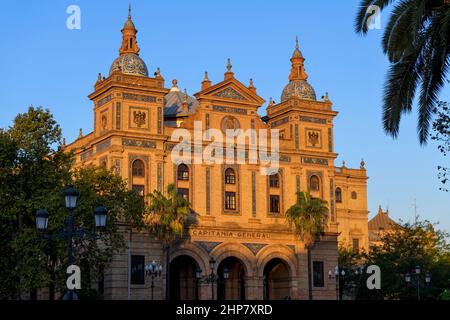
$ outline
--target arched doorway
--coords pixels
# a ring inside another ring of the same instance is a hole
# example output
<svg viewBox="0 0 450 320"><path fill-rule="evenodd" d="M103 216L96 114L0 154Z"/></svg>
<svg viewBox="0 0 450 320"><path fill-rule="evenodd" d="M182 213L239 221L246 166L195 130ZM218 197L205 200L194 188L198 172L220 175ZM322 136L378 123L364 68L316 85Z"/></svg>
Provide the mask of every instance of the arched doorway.
<svg viewBox="0 0 450 320"><path fill-rule="evenodd" d="M245 300L246 295L245 288L245 270L243 265L241 261L234 257L228 257L221 262L218 267L218 271L219 279L217 286L217 300ZM224 268L228 269L228 279L224 279Z"/></svg>
<svg viewBox="0 0 450 320"><path fill-rule="evenodd" d="M287 265L282 259L276 258L269 261L266 265L264 269L264 300L282 300L291 298L290 293L290 279L289 270Z"/></svg>
<svg viewBox="0 0 450 320"><path fill-rule="evenodd" d="M198 266L197 262L191 257L186 255L182 255L175 258L170 264L169 273L170 271L170 300L198 300L198 284L197 280L195 276L195 272Z"/></svg>

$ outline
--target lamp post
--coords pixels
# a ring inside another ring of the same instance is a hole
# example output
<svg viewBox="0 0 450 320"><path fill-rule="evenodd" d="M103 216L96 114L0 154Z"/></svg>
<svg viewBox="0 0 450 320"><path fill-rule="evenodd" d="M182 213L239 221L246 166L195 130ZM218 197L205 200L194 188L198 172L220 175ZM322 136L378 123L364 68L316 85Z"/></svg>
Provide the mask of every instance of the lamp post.
<svg viewBox="0 0 450 320"><path fill-rule="evenodd" d="M152 261L152 262L146 265L145 268L146 275L150 277L151 279L151 296L153 301L154 299L154 282L155 278L160 277L162 273L162 269L163 269L162 265L160 265L158 266L155 261Z"/></svg>
<svg viewBox="0 0 450 320"><path fill-rule="evenodd" d="M345 271L343 270L339 271L339 266L336 266L334 270L334 273L330 270L329 269L328 276L329 280L335 279L336 289L336 300L340 300L339 287L340 283L339 285L340 276L344 277L345 275ZM334 276L332 275L334 274Z"/></svg>
<svg viewBox="0 0 450 320"><path fill-rule="evenodd" d="M217 282L213 280L215 279L214 269L216 262L215 258L213 257L211 257L211 259L209 261L211 273L210 274L210 280L211 286L212 300L214 300L214 283Z"/></svg>
<svg viewBox="0 0 450 320"><path fill-rule="evenodd" d="M216 261L214 257L210 257L212 258L209 261L210 270L211 270L209 275L204 277L202 275L202 269L198 267L195 271L195 275L197 280L197 283L204 283L211 284L211 299L214 300L214 284L217 284L220 280L220 276L214 273ZM224 281L228 280L229 278L229 269L225 267L223 269L223 274L222 274Z"/></svg>
<svg viewBox="0 0 450 320"><path fill-rule="evenodd" d="M48 228L49 213L43 208L39 209L36 214L36 227L38 231L44 239L51 240L67 239L68 266L72 266L74 261L73 252L73 236L80 238L87 235L96 238L96 234L83 229L74 230L73 211L76 209L78 200L78 192L70 185L65 192L65 203L68 214L66 221L66 228L58 231L51 235L44 234ZM94 210L94 215L95 227L98 229L102 229L106 226L107 214L107 209L100 206ZM69 289L64 296L64 300L76 300L77 298L73 289Z"/></svg>
<svg viewBox="0 0 450 320"><path fill-rule="evenodd" d="M413 279L411 278L415 277L415 286L417 290L417 300L421 300L420 284L421 276L421 268L418 264L414 269L412 274L408 271L405 275L405 282L409 285L411 284ZM427 287L430 284L431 280L431 274L428 272L426 272L425 277L425 283Z"/></svg>

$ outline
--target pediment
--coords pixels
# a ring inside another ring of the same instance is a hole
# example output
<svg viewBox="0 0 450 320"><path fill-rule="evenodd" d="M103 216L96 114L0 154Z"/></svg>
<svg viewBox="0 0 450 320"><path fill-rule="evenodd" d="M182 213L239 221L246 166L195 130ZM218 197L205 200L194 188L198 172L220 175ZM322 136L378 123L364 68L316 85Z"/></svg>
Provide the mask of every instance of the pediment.
<svg viewBox="0 0 450 320"><path fill-rule="evenodd" d="M205 98L221 100L224 99L229 100L233 100L236 102L246 104L251 104L260 106L264 103L264 99L263 99L253 92L248 88L237 80L233 78L229 80L221 82L195 94L197 99L201 98Z"/></svg>

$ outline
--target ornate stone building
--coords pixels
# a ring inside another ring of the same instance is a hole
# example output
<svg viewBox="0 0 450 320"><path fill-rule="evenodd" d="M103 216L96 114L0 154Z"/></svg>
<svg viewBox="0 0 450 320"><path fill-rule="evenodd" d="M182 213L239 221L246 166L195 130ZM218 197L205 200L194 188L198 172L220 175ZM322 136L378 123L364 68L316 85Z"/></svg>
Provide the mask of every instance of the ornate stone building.
<svg viewBox="0 0 450 320"><path fill-rule="evenodd" d="M337 114L327 94L319 101L305 71L304 58L297 45L291 59L289 82L283 90L280 103L275 103L271 98L266 109L268 115L261 117L258 112L265 102L258 94L252 80L247 87L236 78L229 60L223 81L213 84L206 73L199 92L192 96L180 91L175 79L170 90L165 87L165 80L158 69L150 77L146 64L140 57L135 28L130 14L122 30L122 45L107 77L99 77L89 98L93 101L94 117L94 132L82 135L67 148L75 151L77 166L102 165L113 170L127 181L129 188L144 195L155 190L164 191L168 184L175 184L179 192L187 198L198 217L198 224L188 229L186 239L173 247L170 253L170 295L176 299L282 299L288 297L295 299L308 299L307 257L304 245L287 225L284 213L295 201L297 191L310 191L312 195L326 200L330 209L326 231L312 250L313 299L335 299L335 279L328 279L328 271L333 270L337 264L338 240L354 246L367 247L367 228L366 171L362 162L360 170L334 166L336 156L333 138L333 120ZM269 176L260 174L261 164L174 164L170 152L178 142L171 139L174 130L182 128L192 133L195 121L201 121L204 130L231 128L280 130L280 167L276 174ZM128 232L130 250L114 259L111 269L106 271L102 285L106 299L150 299L150 284L144 275L144 265L153 260L164 264L165 260L161 245L147 233ZM215 271L221 278L214 286L195 280L195 270L201 269L204 276L210 273L209 261L212 256L216 259ZM155 299L163 299L166 276L164 271L162 277L155 280ZM229 280L221 279L226 267L229 271Z"/></svg>

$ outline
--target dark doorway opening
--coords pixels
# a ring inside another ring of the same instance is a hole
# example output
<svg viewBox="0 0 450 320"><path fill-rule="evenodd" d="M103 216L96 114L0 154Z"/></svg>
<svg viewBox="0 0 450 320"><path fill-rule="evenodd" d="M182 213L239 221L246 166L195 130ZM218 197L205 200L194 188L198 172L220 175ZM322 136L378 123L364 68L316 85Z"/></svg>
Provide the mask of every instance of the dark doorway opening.
<svg viewBox="0 0 450 320"><path fill-rule="evenodd" d="M217 286L217 296L218 300L245 300L246 296L245 285L245 270L243 265L241 261L234 257L228 257L222 261L219 265L218 270L219 280ZM223 272L226 267L229 275L227 280L223 278Z"/></svg>

